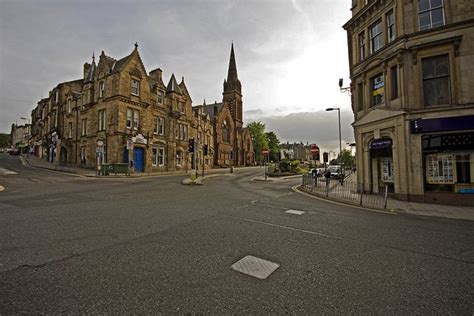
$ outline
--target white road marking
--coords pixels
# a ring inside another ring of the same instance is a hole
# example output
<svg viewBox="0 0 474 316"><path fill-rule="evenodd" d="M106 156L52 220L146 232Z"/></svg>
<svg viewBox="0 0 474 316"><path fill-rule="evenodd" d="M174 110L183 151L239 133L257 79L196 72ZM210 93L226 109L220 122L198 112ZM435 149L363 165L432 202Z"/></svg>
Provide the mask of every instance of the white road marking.
<svg viewBox="0 0 474 316"><path fill-rule="evenodd" d="M329 238L338 239L342 240L343 238L336 236L334 236L318 232L310 231L291 227L261 221L257 220L249 219L250 218L237 217L231 216L231 217L242 220L265 225L281 228L304 233L321 236Z"/></svg>
<svg viewBox="0 0 474 316"><path fill-rule="evenodd" d="M287 213L297 215L301 215L305 213L304 211L301 211L289 209L290 210L285 211L285 213Z"/></svg>
<svg viewBox="0 0 474 316"><path fill-rule="evenodd" d="M0 175L8 175L17 174L17 173L8 169L2 168L0 168Z"/></svg>

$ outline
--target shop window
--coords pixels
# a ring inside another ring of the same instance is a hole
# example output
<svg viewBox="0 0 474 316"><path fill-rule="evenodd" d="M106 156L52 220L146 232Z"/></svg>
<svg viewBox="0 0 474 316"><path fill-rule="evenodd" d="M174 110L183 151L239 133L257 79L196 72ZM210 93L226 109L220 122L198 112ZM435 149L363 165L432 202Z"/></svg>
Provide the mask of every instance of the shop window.
<svg viewBox="0 0 474 316"><path fill-rule="evenodd" d="M457 183L471 183L470 164L471 164L470 159L470 155L468 154L460 154L456 155L456 175Z"/></svg>
<svg viewBox="0 0 474 316"><path fill-rule="evenodd" d="M386 158L381 158L381 178L383 182L389 183L393 183L394 181L394 176L393 178L394 173L393 166L393 160L390 156Z"/></svg>
<svg viewBox="0 0 474 316"><path fill-rule="evenodd" d="M445 24L444 17L443 4L443 0L419 0L419 24L420 30L425 30L444 25Z"/></svg>
<svg viewBox="0 0 474 316"><path fill-rule="evenodd" d="M451 154L430 154L426 156L426 180L428 184L454 184L453 170L453 166L454 156Z"/></svg>
<svg viewBox="0 0 474 316"><path fill-rule="evenodd" d="M372 106L374 106L379 105L384 103L385 89L384 82L384 78L383 74L379 74L371 79L372 87Z"/></svg>

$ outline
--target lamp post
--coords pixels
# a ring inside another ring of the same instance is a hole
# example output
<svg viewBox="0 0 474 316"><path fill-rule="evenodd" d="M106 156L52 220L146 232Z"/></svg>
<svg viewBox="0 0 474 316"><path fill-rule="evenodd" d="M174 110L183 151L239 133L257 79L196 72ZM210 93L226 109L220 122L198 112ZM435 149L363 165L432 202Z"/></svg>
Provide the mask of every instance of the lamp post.
<svg viewBox="0 0 474 316"><path fill-rule="evenodd" d="M340 148L339 157L342 158L342 151L341 134L341 129L340 112L340 108L332 107L334 108L327 108L326 111L332 111L336 110L338 111L338 115L339 131L339 146Z"/></svg>

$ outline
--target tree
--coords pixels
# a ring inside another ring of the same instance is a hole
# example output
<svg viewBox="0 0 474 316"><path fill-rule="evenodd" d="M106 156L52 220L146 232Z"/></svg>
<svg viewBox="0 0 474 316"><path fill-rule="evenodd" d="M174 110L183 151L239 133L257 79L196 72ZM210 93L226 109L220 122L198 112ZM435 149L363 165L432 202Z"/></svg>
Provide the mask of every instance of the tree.
<svg viewBox="0 0 474 316"><path fill-rule="evenodd" d="M268 148L268 141L267 137L265 133L265 124L259 121L257 122L252 122L247 125L247 127L249 130L252 136L252 140L253 146L255 153L255 157L256 161L260 161L263 160L262 149L267 148Z"/></svg>
<svg viewBox="0 0 474 316"><path fill-rule="evenodd" d="M10 134L8 134L0 133L0 148L4 148L9 147L10 138Z"/></svg>
<svg viewBox="0 0 474 316"><path fill-rule="evenodd" d="M276 134L272 131L265 133L268 142L269 154L269 159L272 161L278 161L279 159L280 146L280 142Z"/></svg>
<svg viewBox="0 0 474 316"><path fill-rule="evenodd" d="M342 152L335 161L338 164L343 164L345 167L346 168L350 167L351 168L355 165L355 161L353 156L352 155L350 150L344 149ZM334 161L331 161L331 165L333 162Z"/></svg>

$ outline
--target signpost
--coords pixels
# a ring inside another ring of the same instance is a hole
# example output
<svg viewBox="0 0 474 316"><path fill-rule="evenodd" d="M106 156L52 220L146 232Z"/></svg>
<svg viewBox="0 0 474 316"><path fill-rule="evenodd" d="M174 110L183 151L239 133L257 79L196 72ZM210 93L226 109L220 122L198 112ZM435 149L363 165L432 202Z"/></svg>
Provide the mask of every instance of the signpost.
<svg viewBox="0 0 474 316"><path fill-rule="evenodd" d="M314 166L316 169L316 161L319 161L320 159L320 153L319 148L316 144L312 144L311 147L312 158L313 158L315 166Z"/></svg>
<svg viewBox="0 0 474 316"><path fill-rule="evenodd" d="M264 156L264 169L265 181L267 181L267 169L269 152L268 148L264 148L262 151L262 153Z"/></svg>

